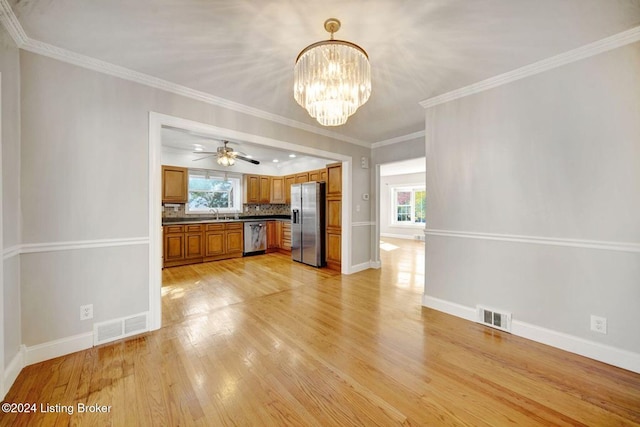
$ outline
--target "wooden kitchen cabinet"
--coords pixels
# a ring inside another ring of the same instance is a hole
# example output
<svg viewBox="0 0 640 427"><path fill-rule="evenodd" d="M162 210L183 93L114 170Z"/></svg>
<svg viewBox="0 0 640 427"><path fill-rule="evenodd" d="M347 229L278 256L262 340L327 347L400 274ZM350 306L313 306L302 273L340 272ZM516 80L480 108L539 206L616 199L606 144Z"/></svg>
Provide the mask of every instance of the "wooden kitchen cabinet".
<svg viewBox="0 0 640 427"><path fill-rule="evenodd" d="M162 203L186 203L188 198L188 169L180 167L162 165Z"/></svg>
<svg viewBox="0 0 640 427"><path fill-rule="evenodd" d="M164 267L168 267L205 262L228 258L243 257L243 222L220 223L210 223L163 226L163 244Z"/></svg>
<svg viewBox="0 0 640 427"><path fill-rule="evenodd" d="M169 266L166 264L179 263L184 261L184 231L183 226L163 226L163 260L164 266Z"/></svg>
<svg viewBox="0 0 640 427"><path fill-rule="evenodd" d="M244 242L243 237L243 222L235 222L233 223L225 223L225 229L226 257L229 258L242 257L243 253Z"/></svg>
<svg viewBox="0 0 640 427"><path fill-rule="evenodd" d="M295 183L295 175L288 175L284 177L285 193L285 203L290 205L291 201L291 185Z"/></svg>
<svg viewBox="0 0 640 427"><path fill-rule="evenodd" d="M333 164L327 165L327 185L326 192L327 196L337 196L341 197L342 193L342 163L335 163Z"/></svg>
<svg viewBox="0 0 640 427"><path fill-rule="evenodd" d="M220 223L214 224L206 224L205 239L205 251L204 258L219 257L226 253L225 237L224 224Z"/></svg>
<svg viewBox="0 0 640 427"><path fill-rule="evenodd" d="M251 175L245 174L243 181L244 182L243 189L243 202L250 204L267 204L271 203L270 192L271 194L271 177L262 175Z"/></svg>
<svg viewBox="0 0 640 427"><path fill-rule="evenodd" d="M341 271L341 228L342 206L342 172L341 163L327 164L327 180L326 215L327 219L326 236L326 255L327 267L336 270Z"/></svg>
<svg viewBox="0 0 640 427"><path fill-rule="evenodd" d="M230 258L241 257L243 252L243 222L230 222L228 223L222 223L206 224L205 239L205 255L203 261L205 262Z"/></svg>
<svg viewBox="0 0 640 427"><path fill-rule="evenodd" d="M245 174L244 176L243 195L244 203L256 204L260 203L260 175L251 175Z"/></svg>
<svg viewBox="0 0 640 427"><path fill-rule="evenodd" d="M286 202L285 181L285 177L275 177L271 177L271 179L270 203L275 204L285 204Z"/></svg>
<svg viewBox="0 0 640 427"><path fill-rule="evenodd" d="M259 198L259 202L263 204L269 204L271 199L270 195L271 189L271 176L264 176L260 175L259 178L259 190L260 194Z"/></svg>
<svg viewBox="0 0 640 427"><path fill-rule="evenodd" d="M203 257L204 251L203 226L200 223L195 225L186 225L185 228L184 238L185 256L186 260L198 259Z"/></svg>
<svg viewBox="0 0 640 427"><path fill-rule="evenodd" d="M317 169L319 170L314 170L309 172L309 181L324 182L328 181L327 180L327 170L325 169Z"/></svg>
<svg viewBox="0 0 640 427"><path fill-rule="evenodd" d="M276 251L279 247L279 240L277 236L277 224L280 221L266 221L267 229L267 252L271 252Z"/></svg>
<svg viewBox="0 0 640 427"><path fill-rule="evenodd" d="M291 249L291 223L290 219L285 221L280 221L282 226L281 231L281 239L280 250L290 253Z"/></svg>
<svg viewBox="0 0 640 427"><path fill-rule="evenodd" d="M302 172L304 173L299 173L295 175L295 183L300 183L309 182L309 173L307 172Z"/></svg>

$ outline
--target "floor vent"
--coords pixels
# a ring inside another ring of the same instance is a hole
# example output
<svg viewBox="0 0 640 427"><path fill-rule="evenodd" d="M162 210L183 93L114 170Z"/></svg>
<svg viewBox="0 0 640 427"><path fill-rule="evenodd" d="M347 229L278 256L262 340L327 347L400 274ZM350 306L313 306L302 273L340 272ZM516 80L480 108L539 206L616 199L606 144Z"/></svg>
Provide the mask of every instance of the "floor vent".
<svg viewBox="0 0 640 427"><path fill-rule="evenodd" d="M510 313L498 311L493 309L481 306L477 306L477 321L482 324L507 332L511 332L511 322L512 314Z"/></svg>
<svg viewBox="0 0 640 427"><path fill-rule="evenodd" d="M94 324L94 345L99 345L148 331L148 313L143 313L118 319L115 319L100 323Z"/></svg>

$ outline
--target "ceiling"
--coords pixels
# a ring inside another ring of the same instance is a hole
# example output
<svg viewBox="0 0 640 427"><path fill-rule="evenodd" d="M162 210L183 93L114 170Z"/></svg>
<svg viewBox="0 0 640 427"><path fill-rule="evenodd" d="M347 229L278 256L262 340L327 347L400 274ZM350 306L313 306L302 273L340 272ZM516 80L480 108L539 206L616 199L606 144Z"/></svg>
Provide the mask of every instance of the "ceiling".
<svg viewBox="0 0 640 427"><path fill-rule="evenodd" d="M372 97L345 125L328 129L340 137L367 144L395 139L424 130L424 112L419 102L567 51L640 25L640 0L352 0L297 1L291 0L91 0L8 0L28 38L117 65L301 123L321 128L292 98L293 66L297 53L310 43L329 38L322 25L326 18L335 17L343 22L336 38L354 42L366 49L372 62Z"/></svg>
<svg viewBox="0 0 640 427"><path fill-rule="evenodd" d="M228 141L228 147L249 157L260 162L264 166L277 163L278 168L287 166L292 163L309 163L318 160L326 162L336 161L329 158L321 158L294 151L281 149L259 144L236 140ZM217 148L223 145L223 140L210 135L202 134L163 126L161 136L162 146L189 152L194 160L201 159L209 155L206 154L197 154L196 152L201 150L207 152L216 152ZM194 163L194 167L199 165Z"/></svg>

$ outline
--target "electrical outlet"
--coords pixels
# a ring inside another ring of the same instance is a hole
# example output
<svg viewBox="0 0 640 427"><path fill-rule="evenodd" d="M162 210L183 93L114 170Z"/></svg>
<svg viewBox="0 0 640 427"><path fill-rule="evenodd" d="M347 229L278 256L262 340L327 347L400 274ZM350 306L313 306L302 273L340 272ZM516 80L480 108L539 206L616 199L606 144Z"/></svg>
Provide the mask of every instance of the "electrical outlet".
<svg viewBox="0 0 640 427"><path fill-rule="evenodd" d="M599 333L606 334L607 334L607 319L604 317L597 316L593 315L591 315L591 330Z"/></svg>
<svg viewBox="0 0 640 427"><path fill-rule="evenodd" d="M86 304L88 305L84 305L80 306L80 320L85 320L94 318L93 317L93 305L91 304Z"/></svg>

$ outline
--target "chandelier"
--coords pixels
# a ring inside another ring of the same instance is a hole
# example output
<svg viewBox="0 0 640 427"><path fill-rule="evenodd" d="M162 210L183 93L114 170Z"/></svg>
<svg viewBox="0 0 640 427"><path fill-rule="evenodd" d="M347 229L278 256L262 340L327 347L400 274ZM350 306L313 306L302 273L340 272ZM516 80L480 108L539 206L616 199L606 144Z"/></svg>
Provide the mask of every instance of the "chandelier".
<svg viewBox="0 0 640 427"><path fill-rule="evenodd" d="M323 126L336 126L344 124L351 115L368 100L371 92L371 85L370 66L367 53L359 46L348 41L334 40L333 36L340 28L340 20L333 18L325 20L324 27L331 35L331 39L311 44L301 51L296 60L294 71L294 98L313 117Z"/></svg>

